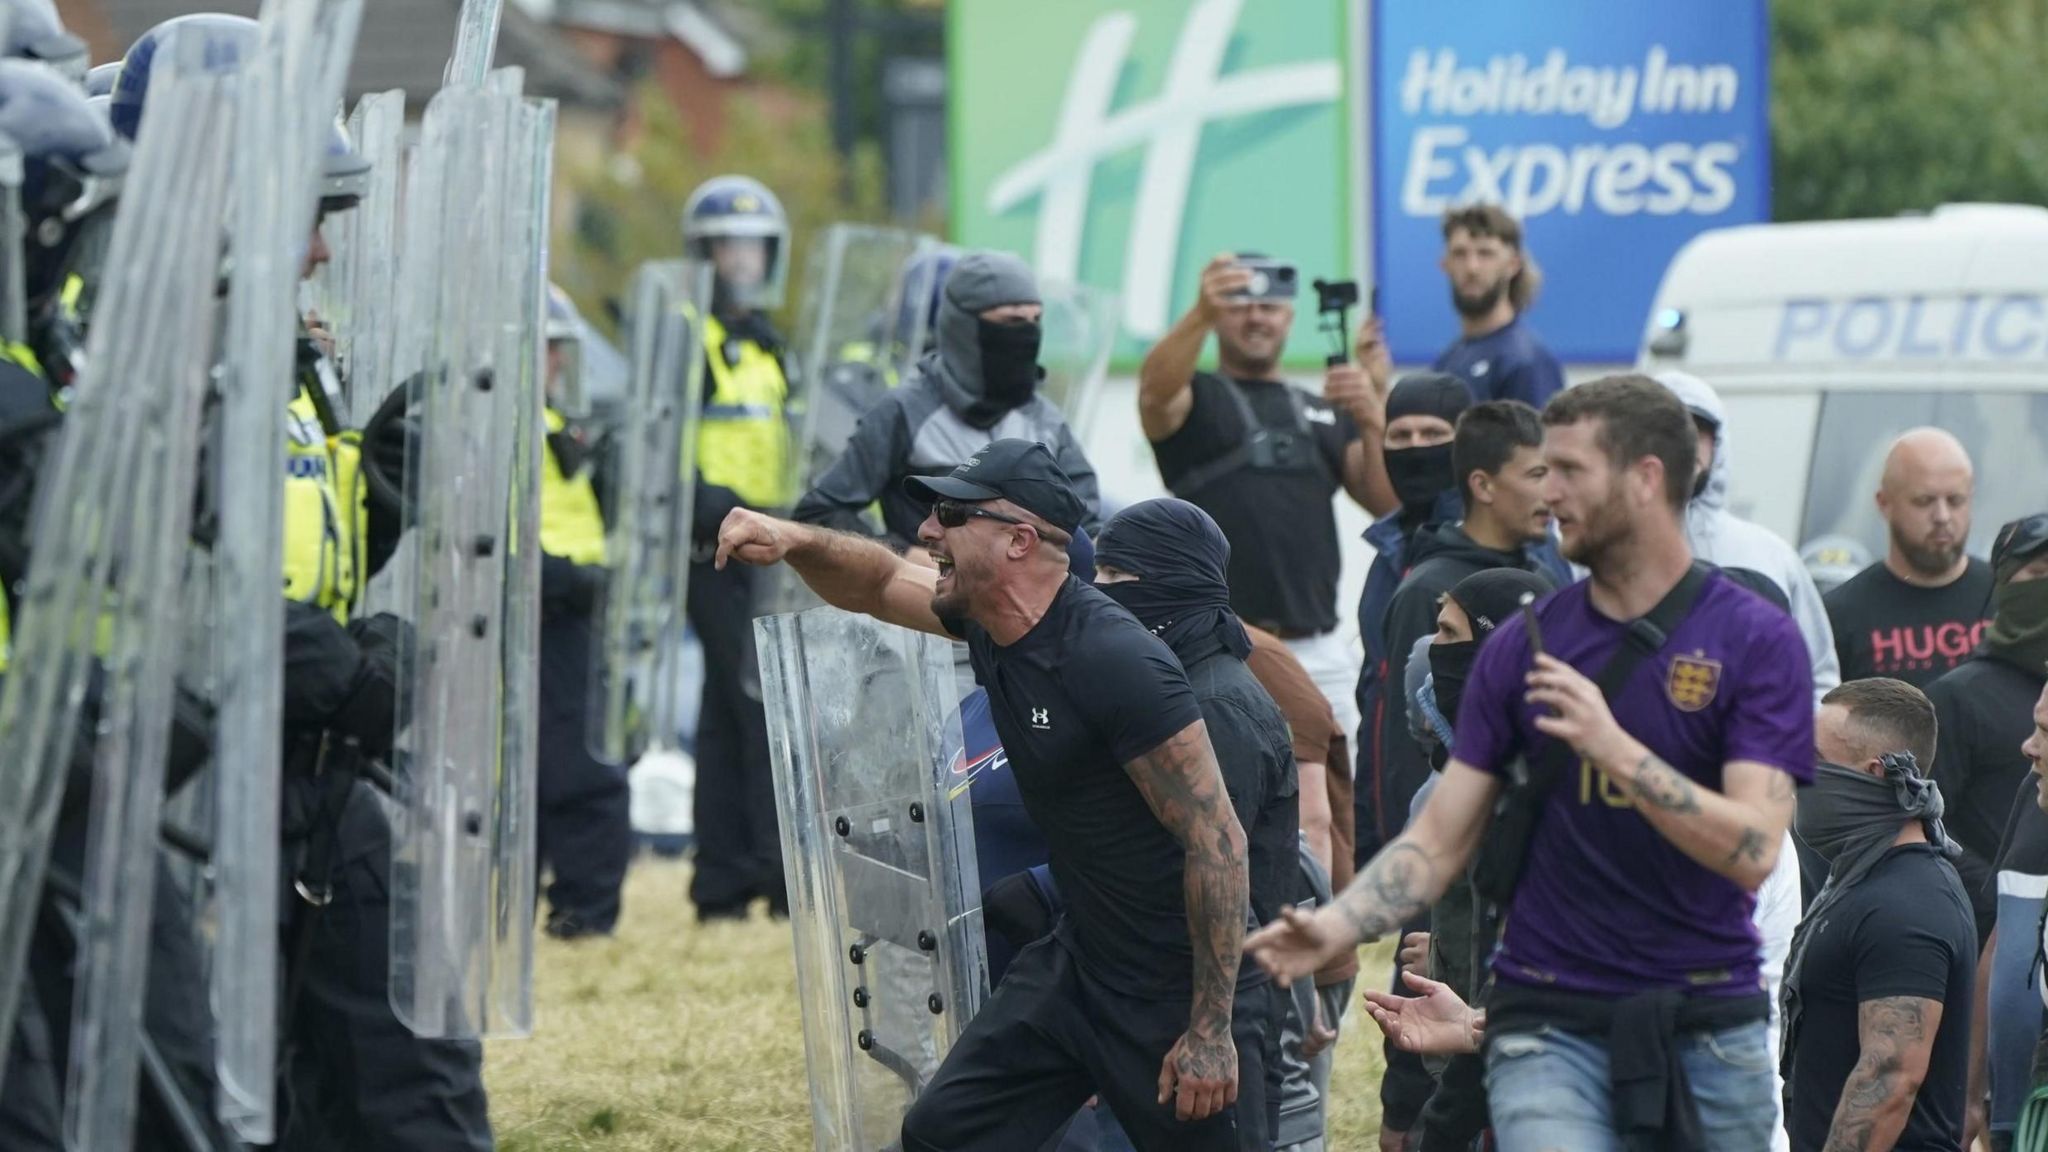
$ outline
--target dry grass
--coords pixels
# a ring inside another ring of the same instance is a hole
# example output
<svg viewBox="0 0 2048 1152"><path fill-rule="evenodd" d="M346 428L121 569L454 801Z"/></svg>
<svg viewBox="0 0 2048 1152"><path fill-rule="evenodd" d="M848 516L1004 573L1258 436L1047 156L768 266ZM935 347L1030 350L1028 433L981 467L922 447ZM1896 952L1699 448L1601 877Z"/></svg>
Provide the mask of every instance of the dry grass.
<svg viewBox="0 0 2048 1152"><path fill-rule="evenodd" d="M686 899L687 867L644 860L628 880L625 916L615 939L564 944L542 938L536 961L537 1031L532 1039L490 1044L485 1067L502 1152L667 1152L811 1152L808 1098L788 928L759 917L744 924L696 925ZM1331 1148L1372 1148L1378 1120L1379 1033L1362 1014L1354 1011L1339 1049ZM1368 956L1368 976L1383 980L1387 952L1378 948Z"/></svg>

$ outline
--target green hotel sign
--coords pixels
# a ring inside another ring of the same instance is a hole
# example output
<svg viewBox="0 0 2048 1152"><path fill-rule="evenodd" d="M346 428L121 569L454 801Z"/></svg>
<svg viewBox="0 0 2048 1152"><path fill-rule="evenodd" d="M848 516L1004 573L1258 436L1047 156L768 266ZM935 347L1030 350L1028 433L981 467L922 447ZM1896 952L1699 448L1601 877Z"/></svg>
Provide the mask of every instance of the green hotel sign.
<svg viewBox="0 0 2048 1152"><path fill-rule="evenodd" d="M1315 330L1309 279L1350 277L1358 262L1352 246L1355 204L1348 48L1353 34L1350 0L954 0L949 6L949 138L952 232L959 244L1016 251L1049 279L1077 281L1119 294L1123 332L1115 362L1128 369L1192 302L1201 267L1218 251L1257 250L1298 265L1304 286L1288 360L1320 366L1327 342Z"/></svg>

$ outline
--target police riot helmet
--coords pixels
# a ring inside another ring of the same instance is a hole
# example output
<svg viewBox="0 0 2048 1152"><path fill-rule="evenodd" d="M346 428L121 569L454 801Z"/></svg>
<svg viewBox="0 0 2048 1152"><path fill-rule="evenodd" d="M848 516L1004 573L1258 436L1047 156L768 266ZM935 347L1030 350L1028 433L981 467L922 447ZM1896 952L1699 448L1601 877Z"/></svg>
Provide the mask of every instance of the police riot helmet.
<svg viewBox="0 0 2048 1152"><path fill-rule="evenodd" d="M128 151L78 88L45 66L18 59L0 60L0 156L6 156L0 176L13 217L4 240L15 249L27 300L39 299L60 285L67 256L85 221L101 216L100 209L113 203L128 162Z"/></svg>
<svg viewBox="0 0 2048 1152"><path fill-rule="evenodd" d="M329 131L323 155L319 206L322 214L355 208L366 192L372 163L355 149L352 139L342 121L337 117Z"/></svg>
<svg viewBox="0 0 2048 1152"><path fill-rule="evenodd" d="M1799 550L1798 555L1819 591L1824 594L1856 575L1873 562L1872 551L1856 538L1838 534L1826 534L1807 541Z"/></svg>
<svg viewBox="0 0 2048 1152"><path fill-rule="evenodd" d="M583 321L574 303L563 289L553 283L549 284L544 332L548 350L549 377L547 383L548 403L570 418L580 419L588 414L588 398L582 374L582 349L585 330Z"/></svg>
<svg viewBox="0 0 2048 1152"><path fill-rule="evenodd" d="M31 60L54 68L74 84L82 82L87 74L89 55L85 42L64 28L53 0L0 0L0 27L5 33L4 52L5 57Z"/></svg>
<svg viewBox="0 0 2048 1152"><path fill-rule="evenodd" d="M733 284L721 269L715 283L722 297L745 308L775 308L783 303L789 233L787 216L777 197L766 186L749 176L722 175L702 183L688 198L682 217L686 254L717 266L716 248L725 240L756 240L762 244L762 268L756 282Z"/></svg>
<svg viewBox="0 0 2048 1152"><path fill-rule="evenodd" d="M111 61L94 66L86 74L83 84L84 90L88 97L97 98L110 96L122 67L122 61Z"/></svg>
<svg viewBox="0 0 2048 1152"><path fill-rule="evenodd" d="M150 28L128 48L111 92L110 119L115 132L132 142L140 128L148 89L158 56L174 42L185 52L190 41L189 56L208 72L230 72L253 54L260 40L260 26L253 18L221 13L200 13L175 17Z"/></svg>

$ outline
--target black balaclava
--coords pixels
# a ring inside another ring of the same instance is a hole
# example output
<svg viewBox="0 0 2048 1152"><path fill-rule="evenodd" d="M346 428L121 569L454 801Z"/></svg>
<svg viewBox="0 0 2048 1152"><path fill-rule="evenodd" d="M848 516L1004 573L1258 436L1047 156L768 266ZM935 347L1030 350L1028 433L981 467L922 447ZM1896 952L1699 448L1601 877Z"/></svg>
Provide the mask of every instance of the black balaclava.
<svg viewBox="0 0 2048 1152"><path fill-rule="evenodd" d="M1453 444L1449 440L1440 445L1383 450L1387 473L1401 505L1404 518L1419 520L1429 516L1441 492L1459 487L1452 460ZM1466 383L1450 374L1427 372L1408 375L1398 382L1390 392L1386 405L1386 421L1389 426L1398 418L1414 415L1437 416L1455 425L1460 415L1474 402Z"/></svg>
<svg viewBox="0 0 2048 1152"><path fill-rule="evenodd" d="M1993 620L1985 635L1984 648L1992 655L2026 671L2038 679L2048 658L2048 578L2015 583L2012 576L2048 547L2048 527L2040 523L2048 514L2037 514L2003 526L1997 538L1992 557L1994 573Z"/></svg>
<svg viewBox="0 0 2048 1152"><path fill-rule="evenodd" d="M1171 647L1185 667L1221 650L1244 660L1251 651L1251 641L1231 607L1226 576L1230 545L1210 515L1190 503L1169 497L1144 501L1120 512L1105 525L1095 545L1096 564L1135 575L1139 579L1097 585L1097 589L1120 604Z"/></svg>
<svg viewBox="0 0 2048 1152"><path fill-rule="evenodd" d="M962 256L947 277L940 295L936 323L936 349L919 360L919 371L936 382L946 405L973 427L986 429L994 426L1005 414L1031 400L1042 375L1037 364L1042 329L1038 323L990 324L979 317L983 311L1004 305L1042 302L1031 268L1012 254L977 250Z"/></svg>
<svg viewBox="0 0 2048 1152"><path fill-rule="evenodd" d="M1554 590L1551 581L1541 574L1514 568L1486 569L1463 579L1446 595L1466 612L1474 638L1468 641L1431 645L1429 652L1433 692L1438 709L1455 730L1463 689L1481 646L1506 619L1519 609L1524 594L1540 601Z"/></svg>

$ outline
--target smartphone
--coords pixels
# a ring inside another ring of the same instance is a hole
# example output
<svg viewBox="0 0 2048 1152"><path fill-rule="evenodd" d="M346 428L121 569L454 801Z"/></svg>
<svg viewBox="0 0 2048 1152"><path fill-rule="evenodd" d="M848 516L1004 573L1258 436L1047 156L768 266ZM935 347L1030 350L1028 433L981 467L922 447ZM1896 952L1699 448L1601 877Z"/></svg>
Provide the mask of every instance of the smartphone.
<svg viewBox="0 0 2048 1152"><path fill-rule="evenodd" d="M1231 298L1252 301L1292 301L1298 293L1298 274L1295 266L1274 260L1258 258L1248 258L1237 261L1237 266L1250 272L1249 282L1245 288L1233 293Z"/></svg>
<svg viewBox="0 0 2048 1152"><path fill-rule="evenodd" d="M1540 624L1533 608L1535 597L1533 593L1524 592L1519 602L1526 632L1529 638L1532 666L1536 658L1545 654Z"/></svg>

